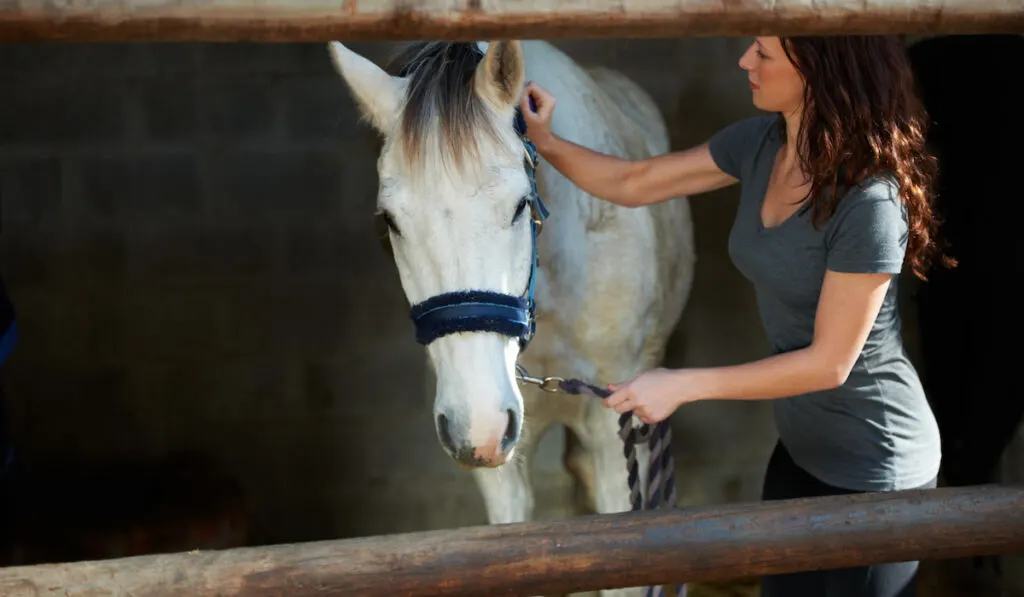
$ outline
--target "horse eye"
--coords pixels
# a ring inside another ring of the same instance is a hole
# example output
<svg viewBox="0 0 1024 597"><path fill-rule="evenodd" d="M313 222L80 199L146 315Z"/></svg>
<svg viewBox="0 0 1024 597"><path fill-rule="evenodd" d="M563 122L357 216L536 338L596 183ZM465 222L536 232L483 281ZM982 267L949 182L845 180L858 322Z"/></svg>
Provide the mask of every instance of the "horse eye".
<svg viewBox="0 0 1024 597"><path fill-rule="evenodd" d="M379 232L384 233L388 228L396 235L400 236L400 232L391 215L388 211L383 210L377 213L376 217L378 224Z"/></svg>
<svg viewBox="0 0 1024 597"><path fill-rule="evenodd" d="M523 197L519 202L512 220L513 223L517 221L524 211L527 205L528 201L526 197Z"/></svg>

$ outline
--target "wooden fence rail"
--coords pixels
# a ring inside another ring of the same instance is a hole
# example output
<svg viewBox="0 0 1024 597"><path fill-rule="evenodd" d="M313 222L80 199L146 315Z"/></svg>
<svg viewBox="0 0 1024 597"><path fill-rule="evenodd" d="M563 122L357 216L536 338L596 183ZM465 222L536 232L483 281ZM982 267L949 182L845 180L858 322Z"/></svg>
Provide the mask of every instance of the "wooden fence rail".
<svg viewBox="0 0 1024 597"><path fill-rule="evenodd" d="M558 520L390 535L354 539L0 569L0 594L10 597L67 596L200 597L208 596L291 597L434 595L534 595L664 583L720 579L881 562L997 554L1024 551L1024 486L991 485L734 505L580 517Z"/></svg>
<svg viewBox="0 0 1024 597"><path fill-rule="evenodd" d="M458 40L509 38L618 37L649 37L880 33L933 34L1024 32L1024 0L629 0L294 0L5 0L0 2L0 41L58 40L95 41L249 41L404 40L430 38Z"/></svg>

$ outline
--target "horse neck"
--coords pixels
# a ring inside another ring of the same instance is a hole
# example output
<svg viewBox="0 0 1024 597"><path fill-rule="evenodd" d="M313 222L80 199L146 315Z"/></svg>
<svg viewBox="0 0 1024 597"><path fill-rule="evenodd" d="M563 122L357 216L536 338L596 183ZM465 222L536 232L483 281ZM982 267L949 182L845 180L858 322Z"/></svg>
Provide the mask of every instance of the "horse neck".
<svg viewBox="0 0 1024 597"><path fill-rule="evenodd" d="M523 44L527 67L526 78L537 82L557 98L557 105L552 125L555 132L564 138L599 151L607 149L607 140L615 135L607 118L597 111L604 101L593 102L593 95L601 96L603 92L581 67L563 53L546 42L530 41ZM559 284L574 284L570 272L578 270L583 260L589 259L592 254L589 250L594 241L589 223L600 221L603 235L622 223L620 218L606 216L619 210L616 206L595 198L581 190L542 160L538 175L538 190L554 216L545 225L545 242L552 250L542 252L541 259L560 272Z"/></svg>

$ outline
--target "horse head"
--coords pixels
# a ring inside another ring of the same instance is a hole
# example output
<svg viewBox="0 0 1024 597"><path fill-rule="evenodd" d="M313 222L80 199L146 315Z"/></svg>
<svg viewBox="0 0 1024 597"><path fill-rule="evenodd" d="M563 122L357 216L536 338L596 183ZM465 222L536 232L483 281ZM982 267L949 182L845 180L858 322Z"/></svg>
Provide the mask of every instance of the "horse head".
<svg viewBox="0 0 1024 597"><path fill-rule="evenodd" d="M328 44L333 65L348 86L363 115L384 140L377 164L378 177L377 220L382 238L393 257L415 326L416 339L425 346L437 378L433 415L439 441L449 455L463 467L502 466L512 455L523 426L523 401L516 379L516 360L535 332L533 293L536 270L536 237L546 212L537 194L533 168L537 156L523 134L517 107L524 83L523 47L515 40L485 44L434 42L411 44L397 59L398 71L392 74L337 42Z"/></svg>

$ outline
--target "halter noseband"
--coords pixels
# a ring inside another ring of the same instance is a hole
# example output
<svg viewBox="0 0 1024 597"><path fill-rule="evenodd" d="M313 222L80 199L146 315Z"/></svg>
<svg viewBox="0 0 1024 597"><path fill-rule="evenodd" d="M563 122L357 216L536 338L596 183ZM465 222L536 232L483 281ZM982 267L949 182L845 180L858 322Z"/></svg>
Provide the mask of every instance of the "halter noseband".
<svg viewBox="0 0 1024 597"><path fill-rule="evenodd" d="M525 351L535 332L535 307L534 292L538 261L537 238L549 213L538 192L536 180L536 167L538 163L538 153L535 146L526 136L526 126L519 108L515 113L515 128L526 150L524 166L530 181L531 189L527 201L531 214L531 234L532 250L529 282L524 294L519 296L483 290L462 290L445 293L431 297L411 307L410 314L416 328L416 340L421 344L426 345L441 337L458 332L493 332L519 339L520 352ZM386 225L379 223L379 231L383 242L388 246Z"/></svg>

